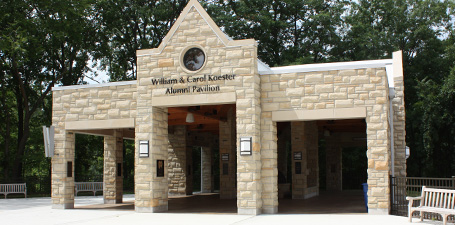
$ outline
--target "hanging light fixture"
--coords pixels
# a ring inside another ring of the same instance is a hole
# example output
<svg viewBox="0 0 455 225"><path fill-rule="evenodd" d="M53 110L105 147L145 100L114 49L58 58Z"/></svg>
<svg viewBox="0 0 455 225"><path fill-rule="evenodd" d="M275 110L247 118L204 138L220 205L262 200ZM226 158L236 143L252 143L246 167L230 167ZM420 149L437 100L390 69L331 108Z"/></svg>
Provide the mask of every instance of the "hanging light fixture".
<svg viewBox="0 0 455 225"><path fill-rule="evenodd" d="M190 112L188 112L186 118L186 122L189 123L193 123L194 121L194 115Z"/></svg>

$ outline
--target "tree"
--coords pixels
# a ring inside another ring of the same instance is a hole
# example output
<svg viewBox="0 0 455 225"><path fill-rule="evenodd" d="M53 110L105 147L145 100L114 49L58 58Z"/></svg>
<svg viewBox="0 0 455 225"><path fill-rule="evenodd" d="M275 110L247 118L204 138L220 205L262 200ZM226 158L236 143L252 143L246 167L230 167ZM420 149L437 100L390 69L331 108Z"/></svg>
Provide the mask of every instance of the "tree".
<svg viewBox="0 0 455 225"><path fill-rule="evenodd" d="M453 36L454 7L453 2L432 0L401 0L397 1L387 0L361 0L356 3L352 3L346 18L345 34L341 45L337 46L338 60L358 60L390 58L393 51L404 50L404 66L407 143L413 152L411 157L408 161L408 174L416 176L428 175L438 176L437 170L443 175L449 174L439 169L451 167L449 162L440 159L441 167L437 166L433 163L431 168L423 166L430 162L439 159L441 147L450 144L451 140L445 136L445 131L454 125L448 124L449 128L440 126L439 113L446 113L447 108L435 99L441 97L438 91L447 81L450 69L454 67L455 57L449 55L448 49L453 47L453 41L448 40ZM438 145L435 140L439 141Z"/></svg>
<svg viewBox="0 0 455 225"><path fill-rule="evenodd" d="M340 33L337 31L341 21L341 16L345 9L346 2L338 0L325 1L321 0L302 1L294 0L284 0L280 1L270 0L261 0L247 1L239 0L223 1L220 0L216 1L210 1L208 5L208 12L213 16L215 21L223 28L226 33L235 39L253 38L259 42L258 51L259 58L263 61L272 66L277 66L295 64L325 62L331 54L333 47L337 45L340 40Z"/></svg>
<svg viewBox="0 0 455 225"><path fill-rule="evenodd" d="M25 151L31 134L31 124L35 114L39 111L44 110L48 112L47 118L50 119L50 109L45 109L52 87L57 84L69 85L83 82L84 73L88 72L87 64L89 60L90 47L93 43L93 30L89 21L91 10L91 2L87 0L78 1L34 0L9 0L0 2L0 8L4 13L1 18L1 23L3 28L0 32L0 49L2 82L3 94L12 93L14 100L9 99L5 100L3 111L8 112L7 107L15 108L17 129L16 144L13 151L9 144L13 135L10 128L4 140L5 149L8 148L6 160L10 161L4 169L6 177L21 179ZM11 118L11 114L5 115Z"/></svg>
<svg viewBox="0 0 455 225"><path fill-rule="evenodd" d="M186 4L187 0L156 1L138 0L140 1L124 0L117 1L113 0L98 0L95 6L96 16L93 21L96 26L98 41L96 51L94 55L94 59L99 60L101 69L107 70L111 81L132 80L136 79L137 75L137 71L136 50L143 49L153 48L157 47L175 21Z"/></svg>

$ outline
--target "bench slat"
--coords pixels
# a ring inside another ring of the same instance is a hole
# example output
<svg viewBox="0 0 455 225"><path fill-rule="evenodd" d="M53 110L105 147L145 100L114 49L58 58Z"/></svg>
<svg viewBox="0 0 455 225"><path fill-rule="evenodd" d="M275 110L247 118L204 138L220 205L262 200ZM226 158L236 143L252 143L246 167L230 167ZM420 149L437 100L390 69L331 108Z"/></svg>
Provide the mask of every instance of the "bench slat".
<svg viewBox="0 0 455 225"><path fill-rule="evenodd" d="M447 221L447 217L450 215L455 215L455 211L454 207L455 203L455 190L439 189L431 188L427 188L423 185L421 196L420 206L416 207L413 207L413 202L417 198L406 198L410 201L408 206L409 210L408 214L410 223L412 220L412 214L416 211L420 211L421 221L423 218L423 212L438 213L443 217L443 224L446 225Z"/></svg>
<svg viewBox="0 0 455 225"><path fill-rule="evenodd" d="M8 194L11 194L20 193L25 195L25 199L27 196L26 191L27 191L26 187L26 183L20 183L16 184L0 184L0 194L4 194L6 200Z"/></svg>

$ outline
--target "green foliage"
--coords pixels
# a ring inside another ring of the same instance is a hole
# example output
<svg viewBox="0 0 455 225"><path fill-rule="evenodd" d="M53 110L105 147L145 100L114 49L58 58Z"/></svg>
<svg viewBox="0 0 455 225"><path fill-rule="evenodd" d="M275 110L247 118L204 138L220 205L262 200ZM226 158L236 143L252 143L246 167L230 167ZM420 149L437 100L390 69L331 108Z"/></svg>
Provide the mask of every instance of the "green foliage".
<svg viewBox="0 0 455 225"><path fill-rule="evenodd" d="M340 25L341 18L346 1L334 0L327 1L321 0L312 0L308 1L288 0L279 1L271 0L247 0L249 1L238 0L224 1L218 0L212 1L207 5L208 11L229 36L235 39L255 38L259 43L258 48L259 58L266 63L273 66L278 65L286 65L298 63L313 63L326 61L327 57L331 54L332 48L340 41L340 33L336 31Z"/></svg>
<svg viewBox="0 0 455 225"><path fill-rule="evenodd" d="M124 0L98 0L94 6L96 11L95 17L93 20L97 30L97 50L94 55L95 60L100 60L102 69L107 69L110 76L110 81L133 80L137 78L137 71L136 50L143 49L153 48L157 47L168 31L187 2L186 0L156 1L138 0L140 1Z"/></svg>

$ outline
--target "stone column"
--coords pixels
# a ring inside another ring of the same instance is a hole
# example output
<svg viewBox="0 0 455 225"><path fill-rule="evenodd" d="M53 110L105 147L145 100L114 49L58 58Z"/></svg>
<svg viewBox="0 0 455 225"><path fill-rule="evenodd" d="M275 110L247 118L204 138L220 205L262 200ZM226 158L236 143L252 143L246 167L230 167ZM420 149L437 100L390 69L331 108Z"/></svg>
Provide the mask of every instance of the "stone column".
<svg viewBox="0 0 455 225"><path fill-rule="evenodd" d="M211 148L207 147L201 147L201 192L204 193L211 193L212 189L212 174L211 169L212 165L211 160Z"/></svg>
<svg viewBox="0 0 455 225"><path fill-rule="evenodd" d="M168 160L169 182L169 195L178 196L182 196L186 195L187 177L186 178L187 171L187 167L186 134L186 126L181 125L177 126L169 127L169 135Z"/></svg>
<svg viewBox="0 0 455 225"><path fill-rule="evenodd" d="M256 215L262 213L262 182L261 171L262 167L261 150L261 119L260 96L260 79L255 70L255 74L250 74L240 75L243 80L243 85L248 88L244 90L237 90L236 115L237 127L237 165L237 198L238 214ZM240 155L240 137L251 137L252 143L252 155ZM256 60L251 64L256 71L257 69ZM248 54L256 55L256 49ZM237 70L241 73L248 70Z"/></svg>
<svg viewBox="0 0 455 225"><path fill-rule="evenodd" d="M168 137L167 109L152 107L146 105L146 108L138 108L138 111L144 112L148 112L147 116L143 116L142 118L136 120L136 141L135 146L136 150L135 177L135 210L138 212L162 212L168 210L168 170L166 165L168 157L168 146L169 142ZM141 158L139 155L140 141L149 141L149 157ZM157 172L158 160L164 160L164 164L158 166L164 166L164 176L160 177L157 176ZM138 103L138 107L143 105Z"/></svg>
<svg viewBox="0 0 455 225"><path fill-rule="evenodd" d="M123 171L117 171L123 168L123 134L122 130L114 130L114 136L104 136L104 174L103 179L104 183L103 187L104 203L107 204L111 204L122 203L123 199Z"/></svg>
<svg viewBox="0 0 455 225"><path fill-rule="evenodd" d="M262 171L261 177L262 181L262 195L263 207L262 212L266 214L274 214L278 212L278 156L277 133L277 127L276 123L271 120L272 115L271 111L262 113L261 128L262 150L261 148ZM286 156L285 145L284 145L283 151ZM286 160L285 156L282 160Z"/></svg>
<svg viewBox="0 0 455 225"><path fill-rule="evenodd" d="M304 193L306 185L306 159L305 138L305 122L296 121L291 123L291 142L292 150L291 148L292 176L292 199L304 199ZM301 160L295 160L294 154L296 153L302 156Z"/></svg>
<svg viewBox="0 0 455 225"><path fill-rule="evenodd" d="M186 190L186 195L192 195L193 193L193 177L194 169L192 159L193 161L192 153L193 155L193 150L192 146L185 146L186 148Z"/></svg>
<svg viewBox="0 0 455 225"><path fill-rule="evenodd" d="M306 157L307 165L306 169L307 181L307 187L304 194L306 198L310 198L319 195L319 164L318 133L318 129L316 121L305 122L305 139Z"/></svg>
<svg viewBox="0 0 455 225"><path fill-rule="evenodd" d="M61 126L55 126L55 154L52 158L52 208L57 209L70 209L74 208L74 167L75 145L75 134L72 132L64 130Z"/></svg>
<svg viewBox="0 0 455 225"><path fill-rule="evenodd" d="M235 199L237 194L236 185L236 153L235 116L233 110L228 110L227 121L225 122L220 121L219 126L219 133L220 139L219 143L220 159L220 199ZM228 160L222 160L223 154L227 154Z"/></svg>
<svg viewBox="0 0 455 225"><path fill-rule="evenodd" d="M319 195L319 184L318 153L318 138L317 133L318 131L316 121L303 122L297 121L295 122L291 122L292 162L292 199L304 199ZM302 156L301 160L296 160L294 155L296 153Z"/></svg>
<svg viewBox="0 0 455 225"><path fill-rule="evenodd" d="M390 157L391 159L390 150L391 146L390 139L390 131L388 122L389 114L389 104L387 104L387 98L389 94L386 82L382 82L385 84L377 87L374 97L374 105L367 107L367 116L366 120L367 124L367 140L368 176L368 214L380 214L384 215L389 213L390 207L390 172L391 168ZM382 69L371 70L375 72L377 77L381 77L386 81L386 71Z"/></svg>
<svg viewBox="0 0 455 225"><path fill-rule="evenodd" d="M340 147L334 146L330 143L331 139L327 138L326 137L327 142L326 155L326 190L331 191L342 191L342 148Z"/></svg>

